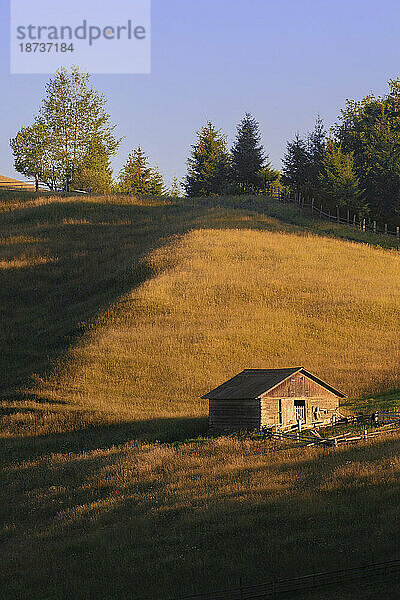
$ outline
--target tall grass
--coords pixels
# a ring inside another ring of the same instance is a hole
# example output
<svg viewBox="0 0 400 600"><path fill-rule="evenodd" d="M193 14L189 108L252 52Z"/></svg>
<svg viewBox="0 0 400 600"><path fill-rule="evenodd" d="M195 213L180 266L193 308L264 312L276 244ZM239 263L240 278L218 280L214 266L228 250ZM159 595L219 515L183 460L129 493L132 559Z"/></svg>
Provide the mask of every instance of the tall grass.
<svg viewBox="0 0 400 600"><path fill-rule="evenodd" d="M216 207L211 202L145 201L125 197L53 198L6 201L1 206L0 260L3 372L0 507L3 525L2 597L35 600L161 598L237 584L240 576L249 583L394 557L398 547L398 435L336 450L286 448L277 444L231 438L183 440L206 432L207 405L199 396L243 368L304 365L349 394L354 407L399 402L400 257L397 250L372 246L381 240L350 229L309 221L295 208L253 200L219 199ZM342 598L354 598L354 591L342 592ZM357 234L367 244L350 241Z"/></svg>
<svg viewBox="0 0 400 600"><path fill-rule="evenodd" d="M38 381L35 392L44 401L91 411L113 421L144 421L159 420L159 436L165 436L167 425L163 425L162 419L207 417L207 403L199 399L202 394L244 368L262 368L304 365L355 399L400 387L398 324L400 320L400 260L397 253L330 239L272 232L258 232L247 230L207 230L194 230L149 255L145 263L153 276L106 311L73 349L50 377Z"/></svg>

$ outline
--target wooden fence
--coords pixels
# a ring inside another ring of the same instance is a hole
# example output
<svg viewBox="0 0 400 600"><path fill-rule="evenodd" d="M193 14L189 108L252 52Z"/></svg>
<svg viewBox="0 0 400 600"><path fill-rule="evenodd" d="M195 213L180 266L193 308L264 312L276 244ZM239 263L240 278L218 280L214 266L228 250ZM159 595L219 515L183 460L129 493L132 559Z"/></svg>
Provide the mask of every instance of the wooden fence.
<svg viewBox="0 0 400 600"><path fill-rule="evenodd" d="M365 425L380 426L384 428L379 431L368 431L366 428L362 433L348 432L334 436L324 437L320 435L317 429L310 429L286 431L276 430L273 427L265 431L265 437L269 439L285 440L303 444L307 446L317 446L334 447L339 445L352 443L373 438L377 436L395 431L400 430L400 408L394 408L394 409L382 411L376 411L371 414L362 414L358 415L344 416L335 421L335 425L347 424L354 425ZM385 427L391 424L395 426L389 429Z"/></svg>
<svg viewBox="0 0 400 600"><path fill-rule="evenodd" d="M400 573L400 559L384 562L367 564L340 570L324 572L318 572L290 579L281 579L257 585L243 585L241 581L237 587L206 593L198 593L188 596L180 596L170 600L252 600L288 598L292 598L298 594L320 589L335 588L351 583L357 583L357 587L363 582L374 585L385 580L395 580L400 587L399 577Z"/></svg>
<svg viewBox="0 0 400 600"><path fill-rule="evenodd" d="M400 240L400 226L396 226L391 231L387 223L379 226L376 220L370 221L355 214L351 214L350 209L344 209L337 206L334 212L319 205L312 198L311 202L306 202L301 193L297 194L293 199L285 192L272 187L269 187L266 192L268 196L281 202L290 203L294 203L300 206L303 210L308 210L322 219L333 221L340 224L344 224L356 228L361 231L367 232L368 231L377 234L393 236Z"/></svg>

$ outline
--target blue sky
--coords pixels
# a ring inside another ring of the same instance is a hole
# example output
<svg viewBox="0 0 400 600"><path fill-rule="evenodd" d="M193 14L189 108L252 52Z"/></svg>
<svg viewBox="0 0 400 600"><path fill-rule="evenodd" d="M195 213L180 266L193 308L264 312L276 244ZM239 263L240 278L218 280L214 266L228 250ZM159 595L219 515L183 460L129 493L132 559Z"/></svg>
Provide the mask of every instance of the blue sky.
<svg viewBox="0 0 400 600"><path fill-rule="evenodd" d="M288 139L298 130L303 133L311 128L318 112L329 126L335 121L346 98L359 98L370 92L385 93L387 79L400 76L400 3L396 0L377 1L365 0L246 0L152 0L152 71L150 75L97 75L92 78L93 85L108 97L108 108L119 135L125 138L113 163L116 173L125 160L129 151L140 143L153 162L158 164L168 183L175 172L180 179L185 175L185 163L197 130L209 118L227 134L230 144L234 136L236 124L247 110L260 121L265 146L273 165L278 168ZM17 177L7 142L23 124L29 124L39 108L48 75L9 75L9 0L0 0L0 174Z"/></svg>

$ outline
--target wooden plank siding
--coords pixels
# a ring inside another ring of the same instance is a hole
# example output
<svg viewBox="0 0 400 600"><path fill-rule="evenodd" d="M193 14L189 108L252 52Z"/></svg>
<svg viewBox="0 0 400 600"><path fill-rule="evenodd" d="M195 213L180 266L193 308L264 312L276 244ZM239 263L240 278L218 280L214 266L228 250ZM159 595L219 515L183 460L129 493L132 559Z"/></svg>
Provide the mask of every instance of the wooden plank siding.
<svg viewBox="0 0 400 600"><path fill-rule="evenodd" d="M302 368L245 370L202 397L209 399L209 425L211 429L222 431L253 431L274 425L296 425L298 419L303 420L307 425L311 425L315 422L328 421L339 407L339 399L345 395L306 370Z"/></svg>
<svg viewBox="0 0 400 600"><path fill-rule="evenodd" d="M294 408L294 400L304 401L306 410L306 423L311 423L315 420L314 415L315 407L319 408L321 418L326 419L330 418L339 406L339 399L335 394L304 374L297 373L274 388L261 396L261 427L264 427L276 424L296 424Z"/></svg>
<svg viewBox="0 0 400 600"><path fill-rule="evenodd" d="M253 431L261 428L261 407L259 399L231 399L227 400L217 399L218 400L209 399L209 425L210 429L216 429L222 431Z"/></svg>

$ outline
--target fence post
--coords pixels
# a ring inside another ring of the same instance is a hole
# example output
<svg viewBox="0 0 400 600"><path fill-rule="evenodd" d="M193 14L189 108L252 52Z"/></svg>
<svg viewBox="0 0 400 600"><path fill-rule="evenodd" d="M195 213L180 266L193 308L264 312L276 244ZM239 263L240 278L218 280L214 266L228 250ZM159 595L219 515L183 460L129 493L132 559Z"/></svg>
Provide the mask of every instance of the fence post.
<svg viewBox="0 0 400 600"><path fill-rule="evenodd" d="M396 228L396 237L399 238L400 238L400 228L398 225Z"/></svg>
<svg viewBox="0 0 400 600"><path fill-rule="evenodd" d="M314 198L312 198L312 214L314 211Z"/></svg>
<svg viewBox="0 0 400 600"><path fill-rule="evenodd" d="M364 231L365 233L366 229L366 219L364 216L362 224L362 231Z"/></svg>
<svg viewBox="0 0 400 600"><path fill-rule="evenodd" d="M377 230L377 226L376 221L373 221L373 231L375 234Z"/></svg>
<svg viewBox="0 0 400 600"><path fill-rule="evenodd" d="M388 225L389 224L385 223L384 230L384 231L387 236L388 230Z"/></svg>
<svg viewBox="0 0 400 600"><path fill-rule="evenodd" d="M320 210L320 217L322 220L323 207L321 203Z"/></svg>
<svg viewBox="0 0 400 600"><path fill-rule="evenodd" d="M347 222L349 225L350 221L350 211L348 207L347 212Z"/></svg>
<svg viewBox="0 0 400 600"><path fill-rule="evenodd" d="M337 221L339 225L340 222L340 209L338 205L337 207Z"/></svg>
<svg viewBox="0 0 400 600"><path fill-rule="evenodd" d="M353 226L356 227L356 214L354 214L353 219Z"/></svg>

